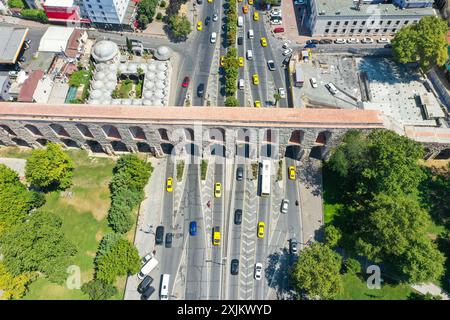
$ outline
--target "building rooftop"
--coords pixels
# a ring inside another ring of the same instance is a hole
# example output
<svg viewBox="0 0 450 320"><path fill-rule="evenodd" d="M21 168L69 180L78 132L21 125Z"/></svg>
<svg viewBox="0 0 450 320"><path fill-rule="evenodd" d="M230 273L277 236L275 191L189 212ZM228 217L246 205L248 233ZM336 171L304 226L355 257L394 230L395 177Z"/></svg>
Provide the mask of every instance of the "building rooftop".
<svg viewBox="0 0 450 320"><path fill-rule="evenodd" d="M378 11L381 16L410 16L421 15L426 16L431 15L435 15L435 11L431 8L416 8L402 9L391 3L369 4L361 4L360 10L356 10L355 5L353 0L315 0L319 17L328 17L351 16L372 16L375 20Z"/></svg>
<svg viewBox="0 0 450 320"><path fill-rule="evenodd" d="M65 50L67 46L69 40L71 36L75 29L67 27L58 27L50 26L41 38L38 51L49 52L61 52Z"/></svg>
<svg viewBox="0 0 450 320"><path fill-rule="evenodd" d="M40 79L44 76L44 72L40 70L31 73L27 79L26 79L21 88L19 93L18 100L20 102L33 102L33 95L38 85Z"/></svg>
<svg viewBox="0 0 450 320"><path fill-rule="evenodd" d="M65 7L71 7L73 6L74 0L46 0L44 4L44 6Z"/></svg>
<svg viewBox="0 0 450 320"><path fill-rule="evenodd" d="M17 58L28 33L28 28L1 27L0 27L0 63L7 64L12 64L16 63Z"/></svg>

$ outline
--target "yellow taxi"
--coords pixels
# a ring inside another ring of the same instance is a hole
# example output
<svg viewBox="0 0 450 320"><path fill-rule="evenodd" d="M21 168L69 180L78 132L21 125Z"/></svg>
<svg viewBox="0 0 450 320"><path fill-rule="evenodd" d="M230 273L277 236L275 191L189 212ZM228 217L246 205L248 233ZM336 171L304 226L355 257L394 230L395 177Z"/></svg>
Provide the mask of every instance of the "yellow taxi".
<svg viewBox="0 0 450 320"><path fill-rule="evenodd" d="M260 40L261 44L261 46L266 47L267 45L267 39L264 37L263 36Z"/></svg>
<svg viewBox="0 0 450 320"><path fill-rule="evenodd" d="M206 0L210 3L213 3L215 1L213 0Z"/></svg>
<svg viewBox="0 0 450 320"><path fill-rule="evenodd" d="M295 166L289 166L288 170L289 174L289 179L291 180L295 180L296 178L296 171Z"/></svg>
<svg viewBox="0 0 450 320"><path fill-rule="evenodd" d="M215 226L214 228L213 226L213 245L215 246L219 246L220 244L221 235L220 232L220 228L219 226Z"/></svg>
<svg viewBox="0 0 450 320"><path fill-rule="evenodd" d="M245 5L242 7L242 10L244 14L248 13L249 8L247 7L249 6Z"/></svg>
<svg viewBox="0 0 450 320"><path fill-rule="evenodd" d="M259 13L258 12L254 12L253 15L253 19L254 21L258 21L259 19Z"/></svg>
<svg viewBox="0 0 450 320"><path fill-rule="evenodd" d="M261 222L258 223L258 229L257 227L258 231L257 234L258 238L264 238L265 232L265 223L261 221Z"/></svg>
<svg viewBox="0 0 450 320"><path fill-rule="evenodd" d="M253 5L253 0L248 0L248 4L251 5Z"/></svg>
<svg viewBox="0 0 450 320"><path fill-rule="evenodd" d="M244 67L244 57L239 57L239 67Z"/></svg>
<svg viewBox="0 0 450 320"><path fill-rule="evenodd" d="M261 102L258 100L257 99L254 103L254 107L259 108L261 107Z"/></svg>
<svg viewBox="0 0 450 320"><path fill-rule="evenodd" d="M254 85L258 85L259 83L259 78L257 74L253 74L252 78L253 82Z"/></svg>
<svg viewBox="0 0 450 320"><path fill-rule="evenodd" d="M221 183L216 183L215 186L214 191L214 195L216 198L220 198L221 196Z"/></svg>
<svg viewBox="0 0 450 320"><path fill-rule="evenodd" d="M172 177L168 177L167 179L166 186L166 191L168 192L172 192L173 190L173 179Z"/></svg>
<svg viewBox="0 0 450 320"><path fill-rule="evenodd" d="M198 21L200 22L197 22L197 30L200 31L202 30L202 21Z"/></svg>
<svg viewBox="0 0 450 320"><path fill-rule="evenodd" d="M220 61L220 66L222 66L222 68L225 64L225 57L223 56L221 56Z"/></svg>

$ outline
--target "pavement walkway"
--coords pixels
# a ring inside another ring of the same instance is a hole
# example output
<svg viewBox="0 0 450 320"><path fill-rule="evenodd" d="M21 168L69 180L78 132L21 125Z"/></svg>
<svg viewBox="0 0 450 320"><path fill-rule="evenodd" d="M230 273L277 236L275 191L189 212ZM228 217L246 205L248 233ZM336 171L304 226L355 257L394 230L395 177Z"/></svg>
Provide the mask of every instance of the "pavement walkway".
<svg viewBox="0 0 450 320"><path fill-rule="evenodd" d="M429 293L436 296L436 295L440 295L442 298L442 300L450 300L450 298L448 294L444 292L441 288L436 285L432 283L428 283L426 284L414 285L410 286L417 291L425 295L425 294Z"/></svg>
<svg viewBox="0 0 450 320"><path fill-rule="evenodd" d="M25 159L11 158L0 158L0 164L4 164L4 165L18 173L19 177L21 179L25 177L25 169L26 161Z"/></svg>

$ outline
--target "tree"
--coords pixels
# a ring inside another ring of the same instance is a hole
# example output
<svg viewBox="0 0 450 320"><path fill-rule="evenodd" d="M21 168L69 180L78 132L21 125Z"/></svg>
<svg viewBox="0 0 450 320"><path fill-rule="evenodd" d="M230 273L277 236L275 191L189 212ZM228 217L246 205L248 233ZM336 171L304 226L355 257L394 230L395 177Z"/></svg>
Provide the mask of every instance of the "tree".
<svg viewBox="0 0 450 320"><path fill-rule="evenodd" d="M144 29L145 29L148 24L153 21L153 17L154 17L156 11L156 7L158 3L158 0L141 0L138 4L138 10L137 8L139 28Z"/></svg>
<svg viewBox="0 0 450 320"><path fill-rule="evenodd" d="M309 299L334 299L342 290L343 286L342 277L340 272L342 261L341 257L336 253L331 250L328 246L315 242L310 246L301 251L298 259L291 270L291 275L295 287L298 291L307 295Z"/></svg>
<svg viewBox="0 0 450 320"><path fill-rule="evenodd" d="M33 150L31 155L27 162L25 169L25 173L27 180L33 185L45 189L65 189L71 186L74 165L72 160L68 154L63 151L60 145L51 142L46 145L46 149L42 150Z"/></svg>
<svg viewBox="0 0 450 320"><path fill-rule="evenodd" d="M133 225L134 221L130 211L131 211L129 207L123 204L114 204L110 208L108 216L108 221L112 229L116 232L123 234L129 231Z"/></svg>
<svg viewBox="0 0 450 320"><path fill-rule="evenodd" d="M3 262L8 271L15 276L28 272L38 271L42 273L52 282L62 283L67 276L66 269L69 264L71 257L77 253L76 248L64 235L61 229L62 223L61 218L51 213L43 211L36 211L30 216L28 220L13 227L0 235L0 251L4 254Z"/></svg>
<svg viewBox="0 0 450 320"><path fill-rule="evenodd" d="M137 191L141 191L146 185L153 170L151 164L139 159L136 155L132 154L122 155L118 160L117 163L113 170L114 176L111 182L110 187L112 193L114 194L118 190L123 188L132 190Z"/></svg>
<svg viewBox="0 0 450 320"><path fill-rule="evenodd" d="M99 244L95 259L94 260L94 264L97 264L98 259L105 254L111 250L117 243L121 238L122 240L122 235L121 235L117 233L108 233L103 236L103 237Z"/></svg>
<svg viewBox="0 0 450 320"><path fill-rule="evenodd" d="M170 17L178 14L178 13L180 9L181 5L187 2L187 0L170 0L166 10L166 14Z"/></svg>
<svg viewBox="0 0 450 320"><path fill-rule="evenodd" d="M138 272L140 268L140 258L137 249L128 241L124 239L119 239L116 243L110 250L97 259L97 263L96 278L104 281L108 283L113 283L117 276L121 276L129 274L133 274Z"/></svg>
<svg viewBox="0 0 450 320"><path fill-rule="evenodd" d="M144 14L140 14L138 17L138 24L140 29L146 29L146 28L150 22L149 18L145 15ZM129 50L131 50L130 48Z"/></svg>
<svg viewBox="0 0 450 320"><path fill-rule="evenodd" d="M237 98L233 96L230 96L225 99L225 106L239 106L239 102Z"/></svg>
<svg viewBox="0 0 450 320"><path fill-rule="evenodd" d="M2 297L5 299L20 299L26 293L28 284L36 277L31 273L25 273L15 276L8 272L5 266L0 262L0 290L4 291Z"/></svg>
<svg viewBox="0 0 450 320"><path fill-rule="evenodd" d="M88 294L91 300L106 300L118 293L117 292L117 288L113 285L102 280L98 279L94 279L82 285L81 290L83 293Z"/></svg>
<svg viewBox="0 0 450 320"><path fill-rule="evenodd" d="M277 104L281 99L281 95L277 92L275 92L273 96L275 101L275 107Z"/></svg>
<svg viewBox="0 0 450 320"><path fill-rule="evenodd" d="M446 21L436 16L429 16L421 19L418 23L402 28L395 37L392 42L394 58L401 63L406 63L419 61L421 67L425 70L427 70L434 65L442 66L447 61L448 57L446 34L447 34L447 25Z"/></svg>
<svg viewBox="0 0 450 320"><path fill-rule="evenodd" d="M346 272L352 274L357 274L361 273L361 269L362 270L360 262L358 260L351 258L347 258L344 263Z"/></svg>
<svg viewBox="0 0 450 320"><path fill-rule="evenodd" d="M338 246L339 242L342 237L342 234L340 230L334 226L332 225L327 225L325 228L325 243L331 248Z"/></svg>
<svg viewBox="0 0 450 320"><path fill-rule="evenodd" d="M126 44L128 52L131 52L132 50L132 44L128 37L126 37Z"/></svg>
<svg viewBox="0 0 450 320"><path fill-rule="evenodd" d="M22 0L8 0L8 5L11 9L12 8L24 9L24 4Z"/></svg>
<svg viewBox="0 0 450 320"><path fill-rule="evenodd" d="M189 34L191 33L192 29L191 24L187 17L184 15L181 16L175 15L169 17L169 24L175 37L181 39L186 39Z"/></svg>

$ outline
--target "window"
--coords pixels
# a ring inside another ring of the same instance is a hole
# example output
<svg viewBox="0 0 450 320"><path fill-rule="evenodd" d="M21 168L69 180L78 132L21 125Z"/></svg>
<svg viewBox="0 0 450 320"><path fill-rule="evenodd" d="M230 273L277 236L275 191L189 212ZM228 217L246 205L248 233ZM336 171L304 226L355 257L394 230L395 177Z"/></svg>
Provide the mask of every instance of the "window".
<svg viewBox="0 0 450 320"><path fill-rule="evenodd" d="M362 29L360 29L359 28L358 33L361 33L362 31Z"/></svg>
<svg viewBox="0 0 450 320"><path fill-rule="evenodd" d="M329 29L325 29L325 33L329 33Z"/></svg>
<svg viewBox="0 0 450 320"><path fill-rule="evenodd" d="M373 19L371 22L371 25L373 25L375 21Z"/></svg>
<svg viewBox="0 0 450 320"><path fill-rule="evenodd" d="M333 33L337 33L337 29L335 29L334 28Z"/></svg>
<svg viewBox="0 0 450 320"><path fill-rule="evenodd" d="M388 22L387 20L387 25L390 25L392 21L390 19Z"/></svg>
<svg viewBox="0 0 450 320"><path fill-rule="evenodd" d="M354 33L354 30L356 29L350 29L350 33Z"/></svg>
<svg viewBox="0 0 450 320"><path fill-rule="evenodd" d="M398 19L396 22L396 25L400 24L400 21Z"/></svg>
<svg viewBox="0 0 450 320"><path fill-rule="evenodd" d="M392 31L392 32L396 32L397 29L395 27Z"/></svg>
<svg viewBox="0 0 450 320"><path fill-rule="evenodd" d="M365 33L366 31L366 35L367 34L371 32L371 30L370 29L366 29Z"/></svg>
<svg viewBox="0 0 450 320"><path fill-rule="evenodd" d="M344 24L346 27L348 25L349 21L345 21Z"/></svg>
<svg viewBox="0 0 450 320"><path fill-rule="evenodd" d="M375 29L375 32L378 33L380 29Z"/></svg>
<svg viewBox="0 0 450 320"><path fill-rule="evenodd" d="M405 25L409 23L409 20L406 20L404 23Z"/></svg>
<svg viewBox="0 0 450 320"><path fill-rule="evenodd" d="M103 9L103 6L101 5L99 5L99 9Z"/></svg>
<svg viewBox="0 0 450 320"><path fill-rule="evenodd" d="M330 26L332 22L330 20L329 22L328 20L327 25Z"/></svg>
<svg viewBox="0 0 450 320"><path fill-rule="evenodd" d="M88 8L92 8L92 5L88 4Z"/></svg>
<svg viewBox="0 0 450 320"><path fill-rule="evenodd" d="M340 21L337 21L336 24L336 26L340 25Z"/></svg>
<svg viewBox="0 0 450 320"><path fill-rule="evenodd" d="M354 27L357 23L357 21L353 21L353 22Z"/></svg>
<svg viewBox="0 0 450 320"><path fill-rule="evenodd" d="M384 29L383 32L387 32L388 29Z"/></svg>
<svg viewBox="0 0 450 320"><path fill-rule="evenodd" d="M366 21L362 21L361 25L365 25L366 23Z"/></svg>
<svg viewBox="0 0 450 320"><path fill-rule="evenodd" d="M381 19L379 22L379 25L382 25L383 21Z"/></svg>
<svg viewBox="0 0 450 320"><path fill-rule="evenodd" d="M346 29L343 29L341 32L343 35L346 31Z"/></svg>
<svg viewBox="0 0 450 320"><path fill-rule="evenodd" d="M103 11L101 11L101 13L104 17L105 16L105 12Z"/></svg>

